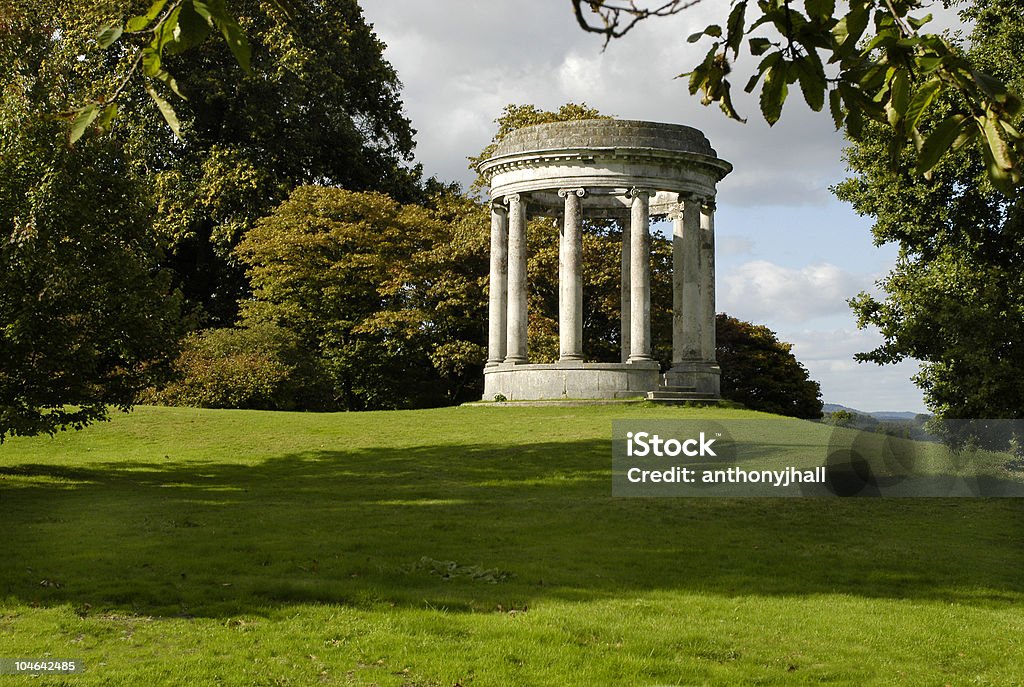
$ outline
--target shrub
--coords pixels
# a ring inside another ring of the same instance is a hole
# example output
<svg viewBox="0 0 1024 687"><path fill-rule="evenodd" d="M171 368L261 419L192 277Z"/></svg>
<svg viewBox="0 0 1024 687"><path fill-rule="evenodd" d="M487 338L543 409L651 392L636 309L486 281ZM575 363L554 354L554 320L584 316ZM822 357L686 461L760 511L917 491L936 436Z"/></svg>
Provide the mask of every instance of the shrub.
<svg viewBox="0 0 1024 687"><path fill-rule="evenodd" d="M153 394L149 400L164 404L210 408L285 409L321 409L328 403L311 357L300 349L295 335L275 325L260 324L252 327L210 329L189 334L183 341L180 353L175 363L176 380Z"/></svg>

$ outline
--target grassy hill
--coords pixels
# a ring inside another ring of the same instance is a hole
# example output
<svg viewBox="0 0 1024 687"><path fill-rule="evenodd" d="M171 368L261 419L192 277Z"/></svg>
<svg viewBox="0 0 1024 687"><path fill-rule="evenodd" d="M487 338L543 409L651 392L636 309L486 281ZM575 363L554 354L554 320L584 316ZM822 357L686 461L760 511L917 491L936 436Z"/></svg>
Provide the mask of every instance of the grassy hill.
<svg viewBox="0 0 1024 687"><path fill-rule="evenodd" d="M611 497L611 422L618 419L771 417L738 410L629 407L465 408L362 414L303 414L146 408L85 431L0 444L0 657L79 658L86 662L85 674L49 678L2 677L3 684L132 685L623 685L958 684L1018 685L1024 672L1024 501L1007 499L624 499Z"/></svg>

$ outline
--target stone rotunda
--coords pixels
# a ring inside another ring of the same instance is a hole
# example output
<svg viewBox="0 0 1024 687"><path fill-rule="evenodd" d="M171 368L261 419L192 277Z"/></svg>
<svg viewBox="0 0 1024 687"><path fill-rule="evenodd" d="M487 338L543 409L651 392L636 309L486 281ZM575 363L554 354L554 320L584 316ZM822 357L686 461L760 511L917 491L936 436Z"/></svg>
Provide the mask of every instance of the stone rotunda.
<svg viewBox="0 0 1024 687"><path fill-rule="evenodd" d="M511 132L479 166L492 191L488 360L484 372L486 401L500 395L509 400L652 398L656 400L720 398L720 370L715 357L714 201L717 184L733 167L719 158L702 132L689 126L638 121L595 119L535 125ZM613 218L623 228L621 275L621 363L586 362L583 355L582 224L584 218ZM561 217L559 252L559 360L551 364L530 364L527 347L527 263L526 222L530 216ZM651 349L650 224L652 218L673 220L673 315L671 368L663 375Z"/></svg>

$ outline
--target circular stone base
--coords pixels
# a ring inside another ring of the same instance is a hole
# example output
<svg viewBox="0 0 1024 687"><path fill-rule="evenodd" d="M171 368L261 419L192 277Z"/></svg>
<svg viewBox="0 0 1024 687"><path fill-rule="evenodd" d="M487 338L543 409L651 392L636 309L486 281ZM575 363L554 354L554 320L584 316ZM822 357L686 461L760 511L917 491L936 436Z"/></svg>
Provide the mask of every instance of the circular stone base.
<svg viewBox="0 0 1024 687"><path fill-rule="evenodd" d="M483 401L494 401L497 396L509 401L581 399L619 399L642 398L649 392L658 389L661 376L657 361L647 361L634 363L599 363L565 362L550 364L501 364L485 368L484 373L485 386Z"/></svg>

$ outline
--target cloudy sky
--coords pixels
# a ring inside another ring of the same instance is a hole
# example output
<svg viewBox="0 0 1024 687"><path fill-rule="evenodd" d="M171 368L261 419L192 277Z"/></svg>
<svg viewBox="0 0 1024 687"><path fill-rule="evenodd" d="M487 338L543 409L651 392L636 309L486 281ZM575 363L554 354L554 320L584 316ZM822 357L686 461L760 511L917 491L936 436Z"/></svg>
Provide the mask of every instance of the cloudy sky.
<svg viewBox="0 0 1024 687"><path fill-rule="evenodd" d="M575 24L568 0L363 0L364 12L387 47L386 55L401 77L406 111L418 133L417 157L429 174L468 185L472 177L465 157L478 153L494 134L494 121L507 103L532 104L551 110L567 102L584 102L615 117L687 124L703 130L721 157L733 163L736 170L718 186L716 225L718 252L718 309L745 320L766 324L794 346L794 352L821 384L824 400L866 410L924 411L920 392L909 379L918 369L913 361L887 367L855 363L852 354L872 348L881 340L875 331L857 329L845 300L863 290L876 290L875 283L891 267L896 256L895 246L872 246L869 218L859 217L827 190L844 177L841 136L834 131L828 114L811 112L793 90L780 122L771 129L762 121L754 100L738 99L738 107L749 123L728 121L717 108L703 108L676 76L697 62L706 48L686 43L687 35L721 19L723 0L710 0L676 17L648 21L603 51L600 37L583 33ZM956 21L948 15L938 17L944 27Z"/></svg>

